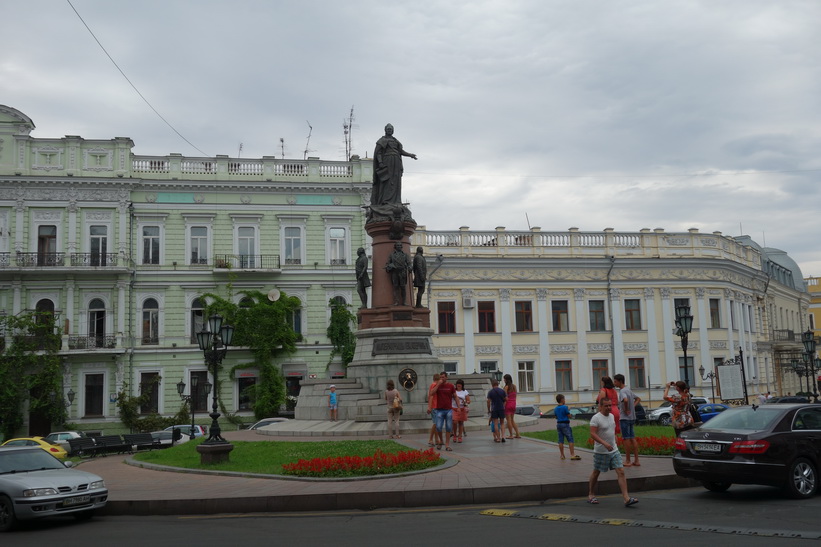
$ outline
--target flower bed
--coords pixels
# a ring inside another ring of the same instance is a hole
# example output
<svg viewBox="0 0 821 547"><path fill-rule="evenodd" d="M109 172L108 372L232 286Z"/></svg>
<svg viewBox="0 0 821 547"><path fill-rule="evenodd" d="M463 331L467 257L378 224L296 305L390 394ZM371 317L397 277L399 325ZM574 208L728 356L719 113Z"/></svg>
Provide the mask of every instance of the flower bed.
<svg viewBox="0 0 821 547"><path fill-rule="evenodd" d="M640 454L645 455L670 455L674 454L675 437L637 437L635 439ZM624 453L624 445L622 437L617 437L617 444L620 450ZM587 442L588 448L593 448L594 442L591 437Z"/></svg>
<svg viewBox="0 0 821 547"><path fill-rule="evenodd" d="M432 448L424 451L407 451L387 454L378 449L373 456L362 457L358 456L350 456L323 458L315 458L308 460L301 459L294 463L287 463L282 466L283 474L306 477L333 477L366 476L398 473L418 470L439 465L442 461L439 455Z"/></svg>

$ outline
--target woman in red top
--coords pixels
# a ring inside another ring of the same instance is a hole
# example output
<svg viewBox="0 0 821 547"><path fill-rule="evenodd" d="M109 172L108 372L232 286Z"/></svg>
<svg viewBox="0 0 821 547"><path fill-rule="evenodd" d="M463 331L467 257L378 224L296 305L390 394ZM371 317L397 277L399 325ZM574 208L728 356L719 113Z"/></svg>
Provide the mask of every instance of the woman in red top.
<svg viewBox="0 0 821 547"><path fill-rule="evenodd" d="M518 426L515 422L515 415L517 394L517 390L510 374L505 374L503 378L505 384L504 389L507 395L505 406L505 413L508 432L509 434L508 439L521 438L519 432Z"/></svg>
<svg viewBox="0 0 821 547"><path fill-rule="evenodd" d="M615 387L613 380L608 376L601 377L601 388L596 400L597 402L603 398L607 398L610 399L611 403L614 403L611 409L611 414L614 416L616 432L617 434L621 433L620 424L620 413L618 403L619 399Z"/></svg>

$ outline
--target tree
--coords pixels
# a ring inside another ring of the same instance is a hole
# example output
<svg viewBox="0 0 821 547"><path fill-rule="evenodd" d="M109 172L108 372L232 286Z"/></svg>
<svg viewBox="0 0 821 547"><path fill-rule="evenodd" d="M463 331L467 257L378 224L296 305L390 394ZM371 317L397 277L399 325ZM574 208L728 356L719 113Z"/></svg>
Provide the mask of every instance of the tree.
<svg viewBox="0 0 821 547"><path fill-rule="evenodd" d="M211 300L205 311L207 316L217 312L223 317L224 321L236 327L231 345L249 347L254 357L254 363L259 370L258 382L251 390L250 395L253 402L255 416L259 419L276 415L285 400L285 380L275 362L278 357L296 352L296 344L301 337L292 327L291 318L301 304L298 298L281 293L279 299L275 301L269 300L267 294L259 291L239 291L244 297L240 306L218 295L209 293L202 296ZM234 368L247 367L245 363Z"/></svg>
<svg viewBox="0 0 821 547"><path fill-rule="evenodd" d="M51 423L61 425L65 423L67 415L62 399L62 380L61 363L57 353L60 347L61 335L51 312L24 312L15 316L0 316L0 332L12 334L7 348L5 337L0 345L0 433L6 438L14 436L24 424L23 404L28 398L30 411L39 413L47 417Z"/></svg>
<svg viewBox="0 0 821 547"><path fill-rule="evenodd" d="M356 342L356 338L351 327L356 321L356 317L349 309L350 306L341 299L331 299L328 304L331 309L331 315L329 325L327 328L326 333L331 342L333 347L329 360L329 364L339 354L345 367L353 360L355 354Z"/></svg>

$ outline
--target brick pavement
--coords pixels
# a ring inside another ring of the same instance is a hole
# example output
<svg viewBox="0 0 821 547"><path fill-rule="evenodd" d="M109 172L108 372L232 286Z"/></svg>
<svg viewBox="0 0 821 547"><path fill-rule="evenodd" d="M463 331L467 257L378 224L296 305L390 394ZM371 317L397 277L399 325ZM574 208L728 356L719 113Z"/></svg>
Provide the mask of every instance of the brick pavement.
<svg viewBox="0 0 821 547"><path fill-rule="evenodd" d="M473 431L451 452L441 452L451 465L443 469L387 478L344 480L300 480L229 474L208 474L183 470L179 472L148 469L126 464L125 457L112 455L84 461L79 468L101 475L105 480L111 494L104 514L201 514L354 509L501 503L585 496L587 492L587 480L592 468L592 452L576 448L582 461L560 460L557 445L524 438L494 444L489 431ZM644 457L641 467L626 468L631 493L654 489L687 486L691 484L673 473L670 458ZM250 431L224 432L226 440L268 441L272 438ZM398 441L412 448L427 449L427 434L409 434ZM602 474L599 486L600 495L618 492L614 473ZM552 420L541 420L537 424L522 429L533 430L555 425ZM321 437L288 436L289 441L319 441ZM384 436L355 436L359 440Z"/></svg>

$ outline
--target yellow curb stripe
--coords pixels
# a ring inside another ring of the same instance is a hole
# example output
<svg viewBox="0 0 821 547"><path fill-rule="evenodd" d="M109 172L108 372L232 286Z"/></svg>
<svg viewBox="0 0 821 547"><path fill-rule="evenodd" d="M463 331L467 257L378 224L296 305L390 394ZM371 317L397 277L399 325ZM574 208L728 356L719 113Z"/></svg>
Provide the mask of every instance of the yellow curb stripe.
<svg viewBox="0 0 821 547"><path fill-rule="evenodd" d="M479 513L483 515L496 516L514 516L519 515L517 511L508 510L500 509L489 509Z"/></svg>

